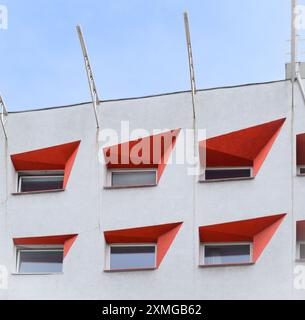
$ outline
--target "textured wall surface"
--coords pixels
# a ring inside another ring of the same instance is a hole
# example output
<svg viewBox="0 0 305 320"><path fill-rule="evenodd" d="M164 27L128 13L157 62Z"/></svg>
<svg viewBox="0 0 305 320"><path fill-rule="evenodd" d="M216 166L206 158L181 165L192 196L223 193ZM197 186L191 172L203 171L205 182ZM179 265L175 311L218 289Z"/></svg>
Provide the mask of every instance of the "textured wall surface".
<svg viewBox="0 0 305 320"><path fill-rule="evenodd" d="M291 110L291 84L289 80L271 83L199 91L196 96L198 129L206 129L206 136L210 137L285 117L286 121L255 179L240 181L198 183L196 177L188 174L189 164L168 164L158 185L150 188L104 189L105 166L98 161L99 148L94 117L90 104L28 112L10 113L7 122L8 143L6 144L1 133L0 146L2 151L0 159L1 176L0 187L0 264L7 266L9 273L8 290L0 290L0 299L209 299L264 299L305 298L305 291L293 289L295 258L295 220L305 220L305 177L295 177L295 134L305 132L305 105L301 95L297 94L297 101L293 120ZM255 265L231 267L199 268L199 226L271 215L281 213L288 214ZM105 260L105 243L102 231L185 221L158 269L151 271L117 272L104 272ZM187 92L152 97L104 102L99 106L98 113L102 129L111 128L121 132L121 121L129 121L130 129L189 129L193 127L191 95ZM77 140L82 140L65 192L24 195L12 195L16 190L16 175L9 155ZM59 234L79 234L64 262L64 273L55 275L14 275L16 262L12 237L46 236ZM188 145L185 153L193 155L194 145ZM178 142L172 155L174 158L178 148Z"/></svg>

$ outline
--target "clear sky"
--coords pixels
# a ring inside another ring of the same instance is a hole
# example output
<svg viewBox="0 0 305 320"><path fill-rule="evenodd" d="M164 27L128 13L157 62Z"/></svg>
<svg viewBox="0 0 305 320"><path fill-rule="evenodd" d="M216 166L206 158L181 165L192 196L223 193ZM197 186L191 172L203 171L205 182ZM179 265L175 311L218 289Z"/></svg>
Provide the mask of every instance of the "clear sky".
<svg viewBox="0 0 305 320"><path fill-rule="evenodd" d="M290 16L290 0L39 0L0 0L0 4L8 6L8 30L0 30L0 91L10 111L63 105L89 101L90 97L81 52L75 27L78 22L82 25L99 94L101 99L114 99L163 93L190 89L183 17L183 11L187 9L189 13L197 87L204 88L284 79L284 64L289 60ZM299 4L305 4L304 0L299 0Z"/></svg>

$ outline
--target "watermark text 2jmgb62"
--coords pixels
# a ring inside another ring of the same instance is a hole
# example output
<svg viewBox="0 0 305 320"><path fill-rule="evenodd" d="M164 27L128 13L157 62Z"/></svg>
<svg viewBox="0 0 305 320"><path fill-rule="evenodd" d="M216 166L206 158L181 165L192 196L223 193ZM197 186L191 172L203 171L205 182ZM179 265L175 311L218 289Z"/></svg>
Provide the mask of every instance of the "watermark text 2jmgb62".
<svg viewBox="0 0 305 320"><path fill-rule="evenodd" d="M6 6L0 4L0 30L7 30L8 28L8 10Z"/></svg>

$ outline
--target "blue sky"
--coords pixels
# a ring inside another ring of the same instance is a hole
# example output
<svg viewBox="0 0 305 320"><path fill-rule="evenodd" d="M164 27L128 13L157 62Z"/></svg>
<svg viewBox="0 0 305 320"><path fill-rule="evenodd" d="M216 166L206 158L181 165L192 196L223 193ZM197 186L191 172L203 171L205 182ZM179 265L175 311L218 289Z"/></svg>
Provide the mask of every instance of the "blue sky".
<svg viewBox="0 0 305 320"><path fill-rule="evenodd" d="M188 10L189 15L195 65L197 88L205 88L284 79L284 64L289 60L290 14L290 0L138 0L26 0L0 0L0 4L8 6L8 30L0 30L0 90L10 111L63 105L89 101L90 97L80 48L75 28L79 22L82 26L95 76L100 99L112 99L148 95L189 89L188 67L182 11Z"/></svg>

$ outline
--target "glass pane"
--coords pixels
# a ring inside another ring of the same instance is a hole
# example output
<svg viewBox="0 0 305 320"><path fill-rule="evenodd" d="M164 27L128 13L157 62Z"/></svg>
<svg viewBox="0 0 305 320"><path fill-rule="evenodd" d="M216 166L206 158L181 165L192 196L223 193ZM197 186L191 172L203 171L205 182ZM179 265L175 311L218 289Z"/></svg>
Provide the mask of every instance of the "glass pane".
<svg viewBox="0 0 305 320"><path fill-rule="evenodd" d="M155 185L156 183L156 172L154 171L134 171L132 172L112 172L112 186L134 186L151 185Z"/></svg>
<svg viewBox="0 0 305 320"><path fill-rule="evenodd" d="M110 249L111 253L110 262L110 269L122 269L145 268L155 268L155 246L128 246L130 247L122 246L115 246Z"/></svg>
<svg viewBox="0 0 305 320"><path fill-rule="evenodd" d="M205 178L206 180L223 179L242 178L251 177L251 170L249 169L227 169L211 170L207 169L205 172Z"/></svg>
<svg viewBox="0 0 305 320"><path fill-rule="evenodd" d="M242 263L246 263L250 262L250 245L205 245L205 252L204 263L209 265L210 264L223 264Z"/></svg>
<svg viewBox="0 0 305 320"><path fill-rule="evenodd" d="M305 259L305 244L300 244L300 259Z"/></svg>
<svg viewBox="0 0 305 320"><path fill-rule="evenodd" d="M21 188L21 192L39 191L46 190L62 189L63 187L63 181L64 177L62 176L42 176L32 177L23 176L20 178Z"/></svg>
<svg viewBox="0 0 305 320"><path fill-rule="evenodd" d="M54 272L62 272L63 256L63 250L55 251L47 251L49 250L41 251L27 251L21 250L19 254L19 273L31 273Z"/></svg>

